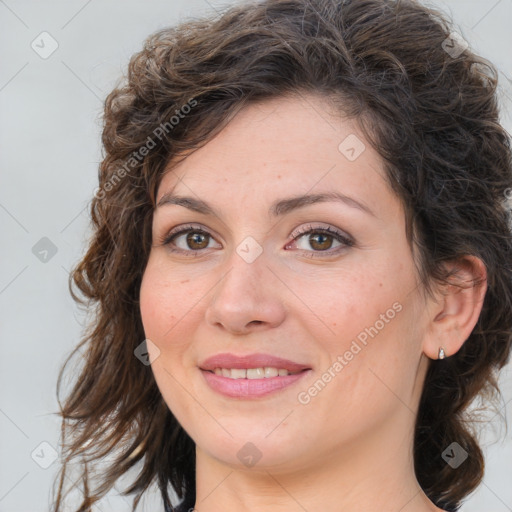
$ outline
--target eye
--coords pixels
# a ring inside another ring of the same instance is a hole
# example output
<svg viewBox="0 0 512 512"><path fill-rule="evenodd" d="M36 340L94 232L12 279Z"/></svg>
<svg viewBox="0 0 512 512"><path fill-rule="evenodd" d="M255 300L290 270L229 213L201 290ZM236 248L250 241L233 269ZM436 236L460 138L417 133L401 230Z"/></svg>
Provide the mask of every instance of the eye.
<svg viewBox="0 0 512 512"><path fill-rule="evenodd" d="M292 242L288 243L285 249L296 248L309 253L308 257L320 257L331 256L339 253L348 247L352 247L354 243L353 239L348 235L330 226L326 227L315 227L311 224L299 229L298 233L294 233ZM171 252L180 253L190 256L197 256L202 250L211 248L210 243L213 239L212 235L206 231L194 225L185 225L172 230L160 240L160 244L167 246ZM331 250L334 245L335 249Z"/></svg>
<svg viewBox="0 0 512 512"><path fill-rule="evenodd" d="M213 239L209 232L192 225L182 226L178 229L173 230L164 236L163 240L159 241L164 245L169 246L169 250L173 252L190 253L198 253L199 250L212 248L208 246Z"/></svg>
<svg viewBox="0 0 512 512"><path fill-rule="evenodd" d="M329 256L336 254L345 249L354 245L353 239L344 233L330 226L326 228L320 227L315 227L309 225L300 229L298 233L294 234L294 238L292 242L285 247L288 248L292 245L298 246L299 249L312 253L308 257L323 257L320 253L325 253ZM333 246L337 247L334 250L330 250ZM334 246L337 242L338 246ZM312 252L309 248L313 248Z"/></svg>

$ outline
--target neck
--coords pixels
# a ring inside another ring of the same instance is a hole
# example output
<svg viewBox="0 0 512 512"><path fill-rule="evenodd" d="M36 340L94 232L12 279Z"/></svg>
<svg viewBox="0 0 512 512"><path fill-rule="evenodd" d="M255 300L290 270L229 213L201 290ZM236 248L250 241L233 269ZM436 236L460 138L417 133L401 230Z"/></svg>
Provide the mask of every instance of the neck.
<svg viewBox="0 0 512 512"><path fill-rule="evenodd" d="M278 465L263 465L264 460L249 468L220 461L196 447L196 509L202 512L226 512L238 510L253 512L264 510L268 512L283 512L311 510L321 510L325 512L372 512L376 511L427 512L442 511L431 502L422 491L415 477L412 451L414 430L411 425L406 429L407 435L403 436L404 428L391 423L372 434L366 433L356 440L334 448L328 453L317 453L304 459ZM406 421L410 422L410 418L401 417Z"/></svg>

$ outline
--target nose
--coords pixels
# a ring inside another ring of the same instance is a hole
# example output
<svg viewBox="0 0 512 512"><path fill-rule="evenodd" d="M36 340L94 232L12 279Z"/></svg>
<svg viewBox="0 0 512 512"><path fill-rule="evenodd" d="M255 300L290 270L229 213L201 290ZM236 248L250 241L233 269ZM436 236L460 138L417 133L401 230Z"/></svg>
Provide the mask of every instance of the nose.
<svg viewBox="0 0 512 512"><path fill-rule="evenodd" d="M286 309L282 299L283 285L270 268L263 254L251 263L244 261L238 254L234 253L228 264L226 272L214 288L210 296L205 318L208 324L217 328L233 334L243 334L277 327L284 321L286 314Z"/></svg>

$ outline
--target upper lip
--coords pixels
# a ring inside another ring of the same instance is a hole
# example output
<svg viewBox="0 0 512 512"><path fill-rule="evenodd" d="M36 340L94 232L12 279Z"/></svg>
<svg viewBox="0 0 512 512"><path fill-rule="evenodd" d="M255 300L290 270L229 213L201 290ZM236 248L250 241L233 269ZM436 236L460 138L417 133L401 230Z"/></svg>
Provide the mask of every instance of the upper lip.
<svg viewBox="0 0 512 512"><path fill-rule="evenodd" d="M219 353L204 360L199 366L201 369L213 371L215 368L236 369L242 369L266 367L272 367L280 369L285 369L291 372L299 372L306 369L310 369L309 366L286 359L262 353L244 355L238 356L234 354L226 353Z"/></svg>

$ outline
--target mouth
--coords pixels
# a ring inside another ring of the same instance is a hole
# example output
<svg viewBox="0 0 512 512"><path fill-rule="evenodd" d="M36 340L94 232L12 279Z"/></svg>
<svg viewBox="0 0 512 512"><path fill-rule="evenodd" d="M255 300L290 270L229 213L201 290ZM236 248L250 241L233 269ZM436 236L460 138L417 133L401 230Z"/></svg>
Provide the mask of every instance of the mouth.
<svg viewBox="0 0 512 512"><path fill-rule="evenodd" d="M276 393L290 387L311 372L312 368L308 365L299 363L291 360L263 353L240 355L228 353L222 353L209 357L198 365L205 381L210 389L226 397L240 399L255 399Z"/></svg>
<svg viewBox="0 0 512 512"><path fill-rule="evenodd" d="M201 370L205 382L211 390L225 397L241 400L252 400L266 397L284 392L286 389L290 389L312 371L311 369L304 369L294 373L290 373L286 370L280 375L272 375L268 371L266 376L261 374L261 368L237 369L226 369L218 368L215 370ZM229 375L223 375L222 372L226 373L229 372ZM272 368L274 371L271 373L275 373L276 369Z"/></svg>

